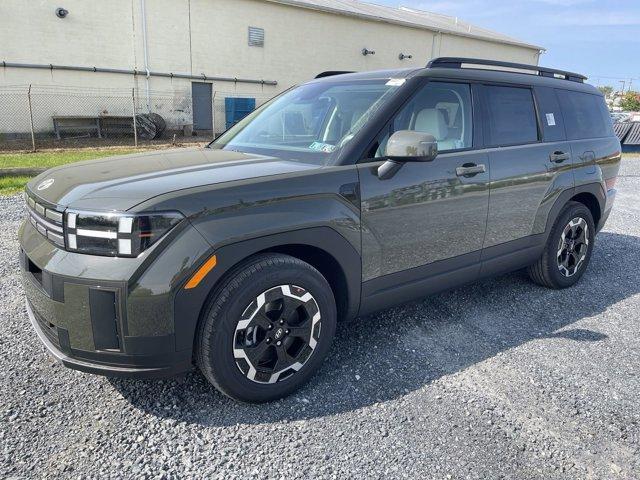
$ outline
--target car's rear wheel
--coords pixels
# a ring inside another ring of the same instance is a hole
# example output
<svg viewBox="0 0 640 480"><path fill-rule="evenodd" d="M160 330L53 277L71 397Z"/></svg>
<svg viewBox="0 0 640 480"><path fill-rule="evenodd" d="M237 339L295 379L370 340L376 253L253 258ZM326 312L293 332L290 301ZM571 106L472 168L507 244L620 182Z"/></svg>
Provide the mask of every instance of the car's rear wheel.
<svg viewBox="0 0 640 480"><path fill-rule="evenodd" d="M565 207L556 221L551 231L542 256L536 263L529 267L528 272L534 282L547 287L557 289L566 288L577 283L585 271L589 263L593 248L595 236L595 227L591 211L584 205L577 202L570 202Z"/></svg>
<svg viewBox="0 0 640 480"><path fill-rule="evenodd" d="M252 258L234 270L212 295L202 318L196 342L196 361L204 376L221 391L236 400L258 403L274 400L290 394L304 384L318 368L328 353L336 328L336 307L331 289L325 278L312 266L294 257L277 254L265 254Z"/></svg>

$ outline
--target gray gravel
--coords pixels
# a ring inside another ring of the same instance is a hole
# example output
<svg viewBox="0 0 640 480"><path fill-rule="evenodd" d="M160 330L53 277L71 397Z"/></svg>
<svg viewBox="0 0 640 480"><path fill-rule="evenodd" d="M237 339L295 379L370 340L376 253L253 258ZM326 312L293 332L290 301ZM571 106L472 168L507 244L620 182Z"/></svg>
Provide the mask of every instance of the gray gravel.
<svg viewBox="0 0 640 480"><path fill-rule="evenodd" d="M210 478L348 478L599 478L640 478L640 159L626 158L618 184L619 196L613 216L598 240L590 269L578 287L560 293L532 285L521 272L500 277L341 326L330 358L312 382L294 397L265 406L242 406L219 395L197 372L166 381L111 380L68 370L52 361L28 324L18 272L16 230L23 214L20 197L0 198L0 366L0 477L95 478L99 477Z"/></svg>

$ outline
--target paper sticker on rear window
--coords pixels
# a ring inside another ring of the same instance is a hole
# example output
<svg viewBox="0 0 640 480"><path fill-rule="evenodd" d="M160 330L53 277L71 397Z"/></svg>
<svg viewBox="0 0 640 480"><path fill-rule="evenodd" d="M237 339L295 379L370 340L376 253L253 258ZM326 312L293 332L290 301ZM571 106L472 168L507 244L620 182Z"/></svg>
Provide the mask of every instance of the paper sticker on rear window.
<svg viewBox="0 0 640 480"><path fill-rule="evenodd" d="M326 153L330 153L336 150L336 146L330 144L319 142L313 142L308 148L312 150L320 151Z"/></svg>
<svg viewBox="0 0 640 480"><path fill-rule="evenodd" d="M546 118L548 126L554 126L556 125L555 118L553 113L547 113L546 116Z"/></svg>

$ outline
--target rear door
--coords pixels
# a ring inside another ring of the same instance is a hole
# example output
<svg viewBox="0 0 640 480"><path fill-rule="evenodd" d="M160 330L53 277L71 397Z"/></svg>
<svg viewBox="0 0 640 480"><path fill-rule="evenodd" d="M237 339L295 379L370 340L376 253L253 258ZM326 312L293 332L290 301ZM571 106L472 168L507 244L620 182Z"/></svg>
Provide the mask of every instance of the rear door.
<svg viewBox="0 0 640 480"><path fill-rule="evenodd" d="M546 217L557 197L563 190L573 186L570 146L566 140L560 111L552 90L535 90L529 86L497 85L483 85L484 137L491 167L491 183L487 230L483 255L485 261L529 248L536 243L534 235L545 231ZM483 270L483 273L496 273Z"/></svg>

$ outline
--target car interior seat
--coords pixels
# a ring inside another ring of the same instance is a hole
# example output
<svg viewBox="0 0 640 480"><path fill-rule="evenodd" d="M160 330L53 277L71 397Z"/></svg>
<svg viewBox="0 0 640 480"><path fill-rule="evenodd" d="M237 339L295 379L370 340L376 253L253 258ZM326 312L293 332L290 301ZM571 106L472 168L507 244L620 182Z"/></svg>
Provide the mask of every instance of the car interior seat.
<svg viewBox="0 0 640 480"><path fill-rule="evenodd" d="M440 150L450 150L458 148L459 140L454 138L449 138L449 130L443 114L441 110L433 108L428 108L420 111L414 121L413 130L420 132L432 134L438 142L438 146Z"/></svg>

